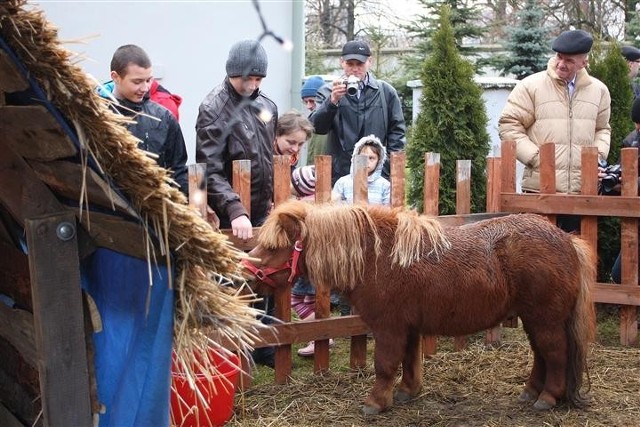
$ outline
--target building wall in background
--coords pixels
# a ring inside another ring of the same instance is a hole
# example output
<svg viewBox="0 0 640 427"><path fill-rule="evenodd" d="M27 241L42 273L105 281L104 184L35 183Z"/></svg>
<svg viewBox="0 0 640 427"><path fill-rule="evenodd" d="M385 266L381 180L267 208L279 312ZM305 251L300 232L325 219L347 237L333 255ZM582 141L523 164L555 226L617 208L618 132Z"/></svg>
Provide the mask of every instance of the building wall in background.
<svg viewBox="0 0 640 427"><path fill-rule="evenodd" d="M44 11L48 20L59 29L59 36L67 48L86 57L78 64L99 81L108 81L110 60L116 48L124 44L137 44L147 51L154 66L154 73L165 87L183 97L183 103L180 109L180 122L187 146L190 164L195 162L195 124L199 105L209 91L224 79L226 60L230 46L240 39L257 39L263 32L259 17L250 0L203 2L177 1L167 2L124 2L92 0L77 2L43 0L33 4ZM281 113L292 107L292 93L300 89L292 90L292 66L297 50L303 49L303 43L294 45L294 51L286 51L271 36L262 39L269 58L268 75L261 86L264 91L277 105ZM270 30L288 40L292 39L293 6L290 1L272 2L261 1L260 7ZM296 76L295 81L300 82L303 76Z"/></svg>

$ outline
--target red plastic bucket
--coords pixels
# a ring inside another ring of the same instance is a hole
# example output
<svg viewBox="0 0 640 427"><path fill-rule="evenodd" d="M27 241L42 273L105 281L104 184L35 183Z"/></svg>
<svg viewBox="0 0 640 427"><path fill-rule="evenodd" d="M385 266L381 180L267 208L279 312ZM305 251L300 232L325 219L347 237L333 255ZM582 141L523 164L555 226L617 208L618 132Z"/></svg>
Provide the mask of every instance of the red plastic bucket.
<svg viewBox="0 0 640 427"><path fill-rule="evenodd" d="M211 376L196 372L194 380L196 388L203 398L202 399L190 385L185 374L178 369L174 363L172 368L171 411L172 425L182 427L222 426L231 418L233 411L235 391L239 374L239 358L236 354L222 355L215 350L209 349L209 358L212 364L217 368L219 375Z"/></svg>

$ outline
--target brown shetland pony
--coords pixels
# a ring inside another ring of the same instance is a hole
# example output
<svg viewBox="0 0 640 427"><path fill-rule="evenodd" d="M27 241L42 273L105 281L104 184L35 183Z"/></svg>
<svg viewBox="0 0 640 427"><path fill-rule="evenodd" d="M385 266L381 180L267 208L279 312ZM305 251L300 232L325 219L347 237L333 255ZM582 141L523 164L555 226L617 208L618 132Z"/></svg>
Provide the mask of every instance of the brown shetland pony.
<svg viewBox="0 0 640 427"><path fill-rule="evenodd" d="M511 314L519 316L534 353L534 364L520 399L542 410L554 407L559 399L577 407L586 403L581 389L589 342L594 338L595 314L589 287L595 276L593 254L586 242L562 231L542 217L531 214L511 215L459 227L445 227L435 219L404 210L360 205L314 205L292 200L275 209L262 227L257 246L249 255L262 261L250 267L272 275L265 282L284 285L290 279L291 268L308 276L312 283L338 290L344 294L371 330L375 339L374 357L376 380L363 408L364 414L376 414L389 408L393 401L393 387L398 366L402 363L402 378L395 394L396 401L406 401L420 393L422 385L421 334L459 336L481 331L497 325ZM260 292L268 288L262 280L256 289Z"/></svg>

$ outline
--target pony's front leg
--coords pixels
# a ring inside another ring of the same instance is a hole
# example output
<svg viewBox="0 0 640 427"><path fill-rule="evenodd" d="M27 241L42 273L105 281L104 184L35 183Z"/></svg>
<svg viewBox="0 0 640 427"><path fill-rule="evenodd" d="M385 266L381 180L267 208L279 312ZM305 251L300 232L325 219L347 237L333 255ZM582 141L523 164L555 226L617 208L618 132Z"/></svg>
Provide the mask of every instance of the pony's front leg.
<svg viewBox="0 0 640 427"><path fill-rule="evenodd" d="M422 388L422 384L423 380L422 375L423 370L422 359L422 338L417 332L413 332L408 335L404 358L402 364L402 379L393 398L398 402L405 402L418 395Z"/></svg>
<svg viewBox="0 0 640 427"><path fill-rule="evenodd" d="M401 336L385 333L387 334L378 335L374 333L375 338L374 363L376 378L374 385L369 395L366 399L362 410L365 415L376 415L390 407L393 402L393 398L392 394L398 367L402 358L405 347L405 339Z"/></svg>

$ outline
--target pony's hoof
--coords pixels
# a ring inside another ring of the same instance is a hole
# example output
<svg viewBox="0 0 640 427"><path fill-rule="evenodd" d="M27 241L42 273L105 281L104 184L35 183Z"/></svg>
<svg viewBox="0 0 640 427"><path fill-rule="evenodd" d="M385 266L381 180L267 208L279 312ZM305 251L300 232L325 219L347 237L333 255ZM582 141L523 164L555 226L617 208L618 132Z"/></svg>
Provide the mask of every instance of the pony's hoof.
<svg viewBox="0 0 640 427"><path fill-rule="evenodd" d="M536 403L533 404L533 408L537 411L547 411L555 406L556 406L556 400L552 397L550 402L549 399L545 399L545 398L546 397L541 394Z"/></svg>
<svg viewBox="0 0 640 427"><path fill-rule="evenodd" d="M519 395L518 400L519 402L528 403L534 402L538 399L538 394L533 392L528 389L526 389Z"/></svg>
<svg viewBox="0 0 640 427"><path fill-rule="evenodd" d="M534 403L533 408L536 410L541 411L545 411L549 410L555 406L555 405L548 402L542 399L539 399Z"/></svg>
<svg viewBox="0 0 640 427"><path fill-rule="evenodd" d="M394 401L401 403L403 403L407 402L412 399L412 396L407 392L402 390L398 390L394 395Z"/></svg>
<svg viewBox="0 0 640 427"><path fill-rule="evenodd" d="M381 409L377 407L367 405L363 405L362 410L363 414L367 416L378 415L381 411Z"/></svg>

